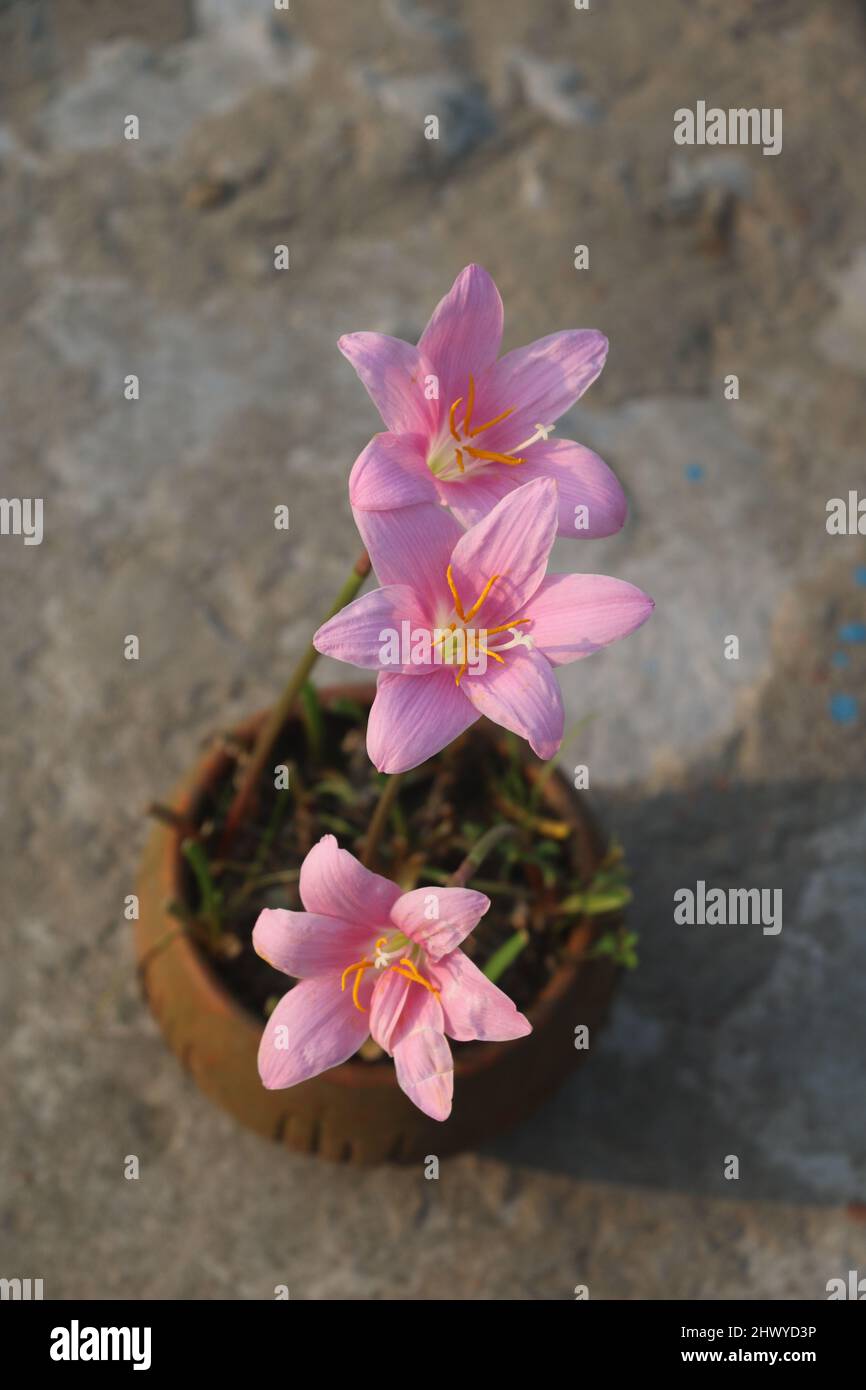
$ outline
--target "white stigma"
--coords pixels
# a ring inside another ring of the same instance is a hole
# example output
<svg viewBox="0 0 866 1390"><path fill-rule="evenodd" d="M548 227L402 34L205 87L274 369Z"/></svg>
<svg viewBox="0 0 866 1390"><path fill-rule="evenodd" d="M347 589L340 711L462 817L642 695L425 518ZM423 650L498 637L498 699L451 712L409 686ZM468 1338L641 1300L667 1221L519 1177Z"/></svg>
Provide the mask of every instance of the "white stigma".
<svg viewBox="0 0 866 1390"><path fill-rule="evenodd" d="M507 630L512 634L512 640L505 644L491 649L499 652L503 652L519 646L523 646L530 650L534 648L535 643L533 637L529 634L519 632L516 628L512 627Z"/></svg>
<svg viewBox="0 0 866 1390"><path fill-rule="evenodd" d="M555 425L550 425L536 424L535 428L535 432L531 437L514 447L512 453L518 453L540 440L546 440L548 436L555 430Z"/></svg>

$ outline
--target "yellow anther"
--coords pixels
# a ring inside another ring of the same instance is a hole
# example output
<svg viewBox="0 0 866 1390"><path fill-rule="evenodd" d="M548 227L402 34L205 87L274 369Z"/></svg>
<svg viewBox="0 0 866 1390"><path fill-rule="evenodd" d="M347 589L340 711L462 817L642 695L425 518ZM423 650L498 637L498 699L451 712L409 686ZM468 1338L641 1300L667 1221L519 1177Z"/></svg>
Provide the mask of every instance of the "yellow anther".
<svg viewBox="0 0 866 1390"><path fill-rule="evenodd" d="M467 432L466 438L474 438L488 429L507 418L514 413L515 407L510 407L498 415L481 426L477 426L473 429Z"/></svg>
<svg viewBox="0 0 866 1390"><path fill-rule="evenodd" d="M473 457L482 460L493 461L512 466L516 466L525 463L525 459L519 457L515 457L495 452L480 450L473 447L467 447L467 452Z"/></svg>
<svg viewBox="0 0 866 1390"><path fill-rule="evenodd" d="M346 983L346 978L354 969L356 973L352 995L355 1006L359 1011L366 1012L365 1008L359 1003L358 994L360 983L365 970L371 968L373 963L363 957L359 962L353 963L342 972L341 983L341 991L345 991Z"/></svg>
<svg viewBox="0 0 866 1390"><path fill-rule="evenodd" d="M463 454L464 449L476 460L498 462L514 466L526 462L522 457L477 449L466 442L477 437L490 428L506 419L514 413L515 407L508 408L483 424L471 427L476 392L474 378L470 373L464 416L461 425L457 425L457 413L465 398L459 397L451 404L449 414L449 431L456 445L455 456L457 467L460 473L465 473ZM535 437L530 442L534 442Z"/></svg>
<svg viewBox="0 0 866 1390"><path fill-rule="evenodd" d="M504 631L507 631L518 625L525 624L533 620L529 618L515 619L510 622L486 629L487 636L494 635Z"/></svg>
<svg viewBox="0 0 866 1390"><path fill-rule="evenodd" d="M494 582L502 576L494 574L487 583L478 599L464 619L465 622L472 618L479 610L490 591Z"/></svg>
<svg viewBox="0 0 866 1390"><path fill-rule="evenodd" d="M475 389L474 378L470 372L467 406L462 426L464 434L468 434L470 428L475 396Z"/></svg>
<svg viewBox="0 0 866 1390"><path fill-rule="evenodd" d="M394 972L414 982L422 985L435 995L439 995L440 991L419 973L416 967L408 957L400 958L399 965L407 968L402 970L397 966L390 967Z"/></svg>
<svg viewBox="0 0 866 1390"><path fill-rule="evenodd" d="M460 681L468 666L468 662L464 661L459 668L459 669L455 674L455 685L459 687Z"/></svg>
<svg viewBox="0 0 866 1390"><path fill-rule="evenodd" d="M501 664L505 664L504 658L496 653L497 652L488 648L482 644L480 644L480 650L483 654L492 658Z"/></svg>
<svg viewBox="0 0 866 1390"><path fill-rule="evenodd" d="M462 621L466 620L461 601L454 582L452 567L450 563L446 572L446 578L451 592L454 599L455 610Z"/></svg>

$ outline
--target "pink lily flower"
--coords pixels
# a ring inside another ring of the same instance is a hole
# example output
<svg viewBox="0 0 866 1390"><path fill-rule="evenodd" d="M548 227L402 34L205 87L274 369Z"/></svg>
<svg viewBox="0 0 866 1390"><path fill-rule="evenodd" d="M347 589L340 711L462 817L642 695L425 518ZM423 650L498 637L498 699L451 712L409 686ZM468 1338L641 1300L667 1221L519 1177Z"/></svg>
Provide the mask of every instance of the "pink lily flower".
<svg viewBox="0 0 866 1390"><path fill-rule="evenodd" d="M434 1120L447 1120L453 1102L453 1061L445 1034L456 1040L502 1041L531 1033L531 1025L502 991L490 982L459 947L491 905L482 893L455 887L420 888L405 893L393 882L369 870L327 834L307 854L300 872L300 895L306 911L262 910L253 931L254 949L269 965L301 980L278 1002L265 1027L258 1055L259 1076L267 1089L285 1089L349 1060L370 1035L394 1059L397 1081L411 1101Z"/></svg>
<svg viewBox="0 0 866 1390"><path fill-rule="evenodd" d="M564 728L564 708L553 667L583 658L636 630L650 615L654 602L635 586L614 578L585 574L545 574L557 530L557 485L542 477L510 493L479 523L465 532L445 510L425 504L366 515L363 536L382 587L359 597L317 630L312 641L319 652L380 673L367 731L367 752L378 770L391 773L408 770L437 753L482 715L527 739L536 754L546 761L558 752ZM400 632L405 621L413 635L413 646L399 665L391 665L383 639L388 632ZM472 645L485 658L470 665L467 655Z"/></svg>
<svg viewBox="0 0 866 1390"><path fill-rule="evenodd" d="M558 418L574 404L601 373L609 344L600 331L578 330L555 333L498 358L503 330L503 305L494 281L482 267L466 266L434 312L417 346L374 332L344 335L339 342L381 415L388 432L376 435L357 459L350 476L350 500L355 514L429 502L447 505L465 527L474 524L511 490L539 477L551 477L559 486L558 534L588 538L608 536L622 528L627 510L625 495L610 468L593 451L567 439L549 439Z"/></svg>

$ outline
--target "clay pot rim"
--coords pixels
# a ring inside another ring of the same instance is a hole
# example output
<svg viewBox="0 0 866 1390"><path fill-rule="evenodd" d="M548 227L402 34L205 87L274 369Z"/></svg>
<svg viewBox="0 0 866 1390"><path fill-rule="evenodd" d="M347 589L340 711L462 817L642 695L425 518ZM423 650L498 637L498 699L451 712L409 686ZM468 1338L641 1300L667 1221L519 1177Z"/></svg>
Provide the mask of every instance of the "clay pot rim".
<svg viewBox="0 0 866 1390"><path fill-rule="evenodd" d="M180 934L172 945L185 956L185 967L197 980L198 986L216 1011L233 1015L239 1025L261 1037L264 1025L226 986L202 950L186 933ZM571 989L581 969L583 954L594 932L591 920L582 917L573 927L564 944L564 959L525 1013L535 1032L554 1013L557 1002ZM227 771L232 759L227 749L218 747L204 753L196 766L176 807L180 816L195 819L205 792ZM351 1059L321 1074L330 1082L351 1087L394 1087L396 1083L393 1067L371 1065ZM520 1038L511 1042L475 1042L454 1057L454 1079L481 1072L492 1065L503 1046L519 1046ZM558 768L544 789L544 798L552 803L560 817L579 825L574 796ZM166 825L173 898L184 901L183 886L185 863L181 850L181 831ZM326 705L334 698L350 699L362 703L372 699L376 686L365 683L317 687L318 698ZM264 709L232 726L231 733L241 741L249 739L270 710ZM583 805L584 828L591 838L594 856L600 858L600 840L595 820ZM470 737L481 732L477 725L466 731Z"/></svg>

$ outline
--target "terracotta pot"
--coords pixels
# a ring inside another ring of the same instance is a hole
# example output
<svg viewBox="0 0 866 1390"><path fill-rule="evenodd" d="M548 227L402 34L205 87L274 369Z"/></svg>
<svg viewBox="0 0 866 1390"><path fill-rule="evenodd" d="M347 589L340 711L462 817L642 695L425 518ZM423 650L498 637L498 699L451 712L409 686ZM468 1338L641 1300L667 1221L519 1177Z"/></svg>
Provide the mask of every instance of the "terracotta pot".
<svg viewBox="0 0 866 1390"><path fill-rule="evenodd" d="M181 837L175 829L160 822L151 835L142 863L139 886L140 914L136 927L136 952L145 995L169 1045L203 1092L246 1126L295 1150L358 1163L418 1161L476 1146L527 1117L587 1053L574 1047L575 1026L586 1023L593 1039L605 1016L618 972L608 959L584 959L598 925L588 920L576 924L567 940L565 961L527 1012L534 1032L511 1042L470 1044L455 1059L454 1106L448 1122L434 1122L413 1106L396 1084L393 1066L377 1066L353 1060L286 1091L266 1091L257 1074L257 1053L263 1024L230 995L201 952L166 911L167 902L185 898ZM604 847L582 801L559 774L548 780L543 799L554 815L574 824L576 857L582 873L592 876ZM195 821L206 793L228 773L230 755L221 748L208 754L179 788L171 805ZM319 691L323 705L338 696L369 702L373 692L368 685ZM264 713L236 729L235 738L251 743ZM497 739L483 721L468 732L470 737Z"/></svg>

